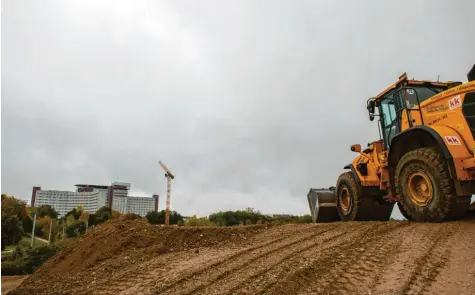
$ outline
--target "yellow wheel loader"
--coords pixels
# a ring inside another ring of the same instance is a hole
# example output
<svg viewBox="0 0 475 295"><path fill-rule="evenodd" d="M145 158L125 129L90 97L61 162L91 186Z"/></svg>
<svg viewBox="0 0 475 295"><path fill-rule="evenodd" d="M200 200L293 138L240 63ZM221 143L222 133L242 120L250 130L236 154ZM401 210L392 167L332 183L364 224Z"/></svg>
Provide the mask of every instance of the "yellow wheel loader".
<svg viewBox="0 0 475 295"><path fill-rule="evenodd" d="M330 189L311 189L307 196L314 222L389 220L393 208L396 203L403 216L412 221L437 222L462 218L471 209L475 209L475 204L469 205L475 189L475 64L468 74L468 83L452 82L426 81L409 79L405 73L393 84L377 95L367 100L367 108L371 122L377 117L380 139L371 143L363 150L359 144L352 145L351 150L359 154L345 167L346 171L339 176L335 186Z"/></svg>

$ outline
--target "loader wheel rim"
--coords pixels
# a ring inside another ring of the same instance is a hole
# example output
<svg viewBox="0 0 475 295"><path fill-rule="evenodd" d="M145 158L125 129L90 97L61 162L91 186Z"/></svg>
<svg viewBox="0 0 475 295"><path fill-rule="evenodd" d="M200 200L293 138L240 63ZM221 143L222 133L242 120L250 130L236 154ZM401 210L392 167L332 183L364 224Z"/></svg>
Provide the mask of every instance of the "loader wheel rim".
<svg viewBox="0 0 475 295"><path fill-rule="evenodd" d="M351 204L351 200L350 193L347 187L343 187L340 192L339 197L339 201L341 209L345 212L348 212L350 208Z"/></svg>
<svg viewBox="0 0 475 295"><path fill-rule="evenodd" d="M432 183L428 175L421 171L416 171L411 173L408 177L407 183L408 187L408 194L412 202L418 206L423 207L429 205L433 198L433 188Z"/></svg>

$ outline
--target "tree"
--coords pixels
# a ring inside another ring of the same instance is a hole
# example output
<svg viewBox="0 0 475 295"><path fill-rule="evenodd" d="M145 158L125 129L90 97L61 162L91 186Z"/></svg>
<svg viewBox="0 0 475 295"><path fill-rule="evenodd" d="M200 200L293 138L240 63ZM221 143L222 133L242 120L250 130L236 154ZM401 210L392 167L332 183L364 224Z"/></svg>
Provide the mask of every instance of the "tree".
<svg viewBox="0 0 475 295"><path fill-rule="evenodd" d="M187 219L185 223L186 226L213 226L214 224L206 217L199 218L195 215L193 215L193 216Z"/></svg>
<svg viewBox="0 0 475 295"><path fill-rule="evenodd" d="M70 211L66 213L66 215L61 218L61 227L65 225L65 236L69 238L76 237L85 233L86 227L86 221L89 220L90 215L86 212L83 212L83 207L81 206L76 207L78 208L74 208ZM54 231L54 225L53 228Z"/></svg>
<svg viewBox="0 0 475 295"><path fill-rule="evenodd" d="M80 208L73 208L71 211L67 212L65 216L64 216L67 221L69 217L70 220L78 220L82 214L82 209ZM79 209L81 210L78 210Z"/></svg>
<svg viewBox="0 0 475 295"><path fill-rule="evenodd" d="M104 206L100 208L99 208L94 215L95 215L95 224L99 224L111 219L112 215L112 210L109 208L105 206Z"/></svg>
<svg viewBox="0 0 475 295"><path fill-rule="evenodd" d="M165 218L166 212L167 211L163 210L159 212L153 211L151 211L146 214L146 218L150 224L165 224ZM180 214L175 211L171 211L170 214L170 224L177 224L180 219L183 223L183 218Z"/></svg>
<svg viewBox="0 0 475 295"><path fill-rule="evenodd" d="M35 226L36 228L35 232L37 232L39 236L43 237L44 239L48 239L49 237L50 225L52 225L51 229L51 233L52 239L53 240L58 231L58 227L57 220L50 217L48 216L44 216L46 217L40 218L38 219Z"/></svg>
<svg viewBox="0 0 475 295"><path fill-rule="evenodd" d="M4 250L6 245L13 245L18 243L21 238L24 234L24 230L21 222L17 215L7 214L2 214L1 219L2 219L1 236L1 242L2 250Z"/></svg>
<svg viewBox="0 0 475 295"><path fill-rule="evenodd" d="M32 229L32 220L29 214L29 210L28 209L25 201L16 198L12 196L9 196L5 194L1 194L1 212L2 216L6 214L12 215L16 215L22 223L23 227L28 230ZM31 226L28 227L29 223Z"/></svg>
<svg viewBox="0 0 475 295"><path fill-rule="evenodd" d="M151 211L147 213L145 217L146 217L147 221L151 224L160 224L162 220L160 220L160 216L159 212L155 211ZM164 219L163 220L164 222Z"/></svg>
<svg viewBox="0 0 475 295"><path fill-rule="evenodd" d="M86 226L85 221L81 220L74 220L66 229L66 235L68 238L77 237L85 233L86 229Z"/></svg>
<svg viewBox="0 0 475 295"><path fill-rule="evenodd" d="M246 208L245 210L229 211L214 213L209 216L209 220L219 226L232 226L241 224L244 225L257 224L258 222L263 223L269 223L272 219L267 216L263 215L258 211L256 211L252 208Z"/></svg>
<svg viewBox="0 0 475 295"><path fill-rule="evenodd" d="M97 223L96 216L93 212L93 214L89 214L88 217L88 225L91 226L96 225Z"/></svg>
<svg viewBox="0 0 475 295"><path fill-rule="evenodd" d="M48 205L42 205L38 207L37 206L36 212L38 215L38 217L42 218L46 216L50 217L53 219L57 219L58 215L59 215L58 213L52 206Z"/></svg>
<svg viewBox="0 0 475 295"><path fill-rule="evenodd" d="M1 241L3 250L5 246L16 244L20 240L24 233L25 227L29 225L31 221L27 209L26 202L7 195L2 193L1 198L1 207L2 229L1 227L2 235Z"/></svg>
<svg viewBox="0 0 475 295"><path fill-rule="evenodd" d="M79 219L77 219L82 221L89 226L92 226L91 222L90 224L89 222L91 218L90 217L91 214L87 212L82 212L82 213Z"/></svg>

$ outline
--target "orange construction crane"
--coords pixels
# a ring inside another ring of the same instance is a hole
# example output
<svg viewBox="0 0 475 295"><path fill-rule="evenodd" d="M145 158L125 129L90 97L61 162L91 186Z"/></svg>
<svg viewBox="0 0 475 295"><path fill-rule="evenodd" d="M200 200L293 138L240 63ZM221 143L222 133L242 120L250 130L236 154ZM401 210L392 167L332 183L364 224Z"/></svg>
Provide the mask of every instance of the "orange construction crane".
<svg viewBox="0 0 475 295"><path fill-rule="evenodd" d="M165 172L165 176L167 179L167 190L166 209L165 224L168 225L169 225L170 212L170 208L171 188L171 180L175 178L174 174L169 170L165 164L160 161L159 162L159 163L166 173Z"/></svg>

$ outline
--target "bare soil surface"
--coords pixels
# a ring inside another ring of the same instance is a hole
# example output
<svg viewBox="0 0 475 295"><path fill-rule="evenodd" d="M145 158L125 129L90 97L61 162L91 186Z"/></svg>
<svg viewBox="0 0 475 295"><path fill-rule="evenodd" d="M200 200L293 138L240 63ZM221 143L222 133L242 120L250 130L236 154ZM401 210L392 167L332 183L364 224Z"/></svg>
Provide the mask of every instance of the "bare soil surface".
<svg viewBox="0 0 475 295"><path fill-rule="evenodd" d="M415 223L404 221L376 222L340 222L336 223L274 226L247 226L228 228L168 227L151 226L139 221L118 222L97 227L51 259L10 294L101 294L105 295L136 294L475 294L475 218L460 221L441 223Z"/></svg>
<svg viewBox="0 0 475 295"><path fill-rule="evenodd" d="M1 279L1 293L2 295L14 289L24 281L28 276L26 275L24 276L2 276Z"/></svg>

